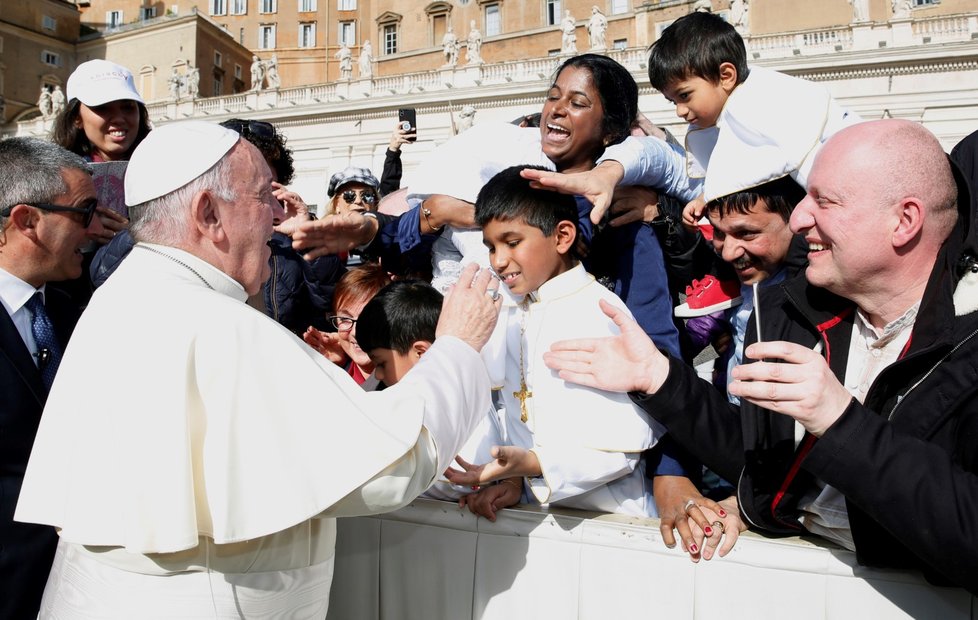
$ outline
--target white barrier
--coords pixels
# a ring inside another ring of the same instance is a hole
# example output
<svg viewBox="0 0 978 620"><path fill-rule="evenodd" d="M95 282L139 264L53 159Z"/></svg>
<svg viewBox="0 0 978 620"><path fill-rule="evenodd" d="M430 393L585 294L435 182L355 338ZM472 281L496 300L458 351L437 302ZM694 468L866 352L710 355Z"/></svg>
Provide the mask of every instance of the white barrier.
<svg viewBox="0 0 978 620"><path fill-rule="evenodd" d="M340 519L336 563L328 618L332 620L442 620L531 618L535 620L665 618L669 620L759 618L923 618L962 619L978 617L978 601L961 589L933 587L913 572L871 570L856 565L854 553L798 538L769 539L746 532L728 557L693 564L679 551L663 547L657 521L570 511L545 511L522 507L501 511L495 524L475 517L450 503L422 499L399 511L378 517Z"/></svg>

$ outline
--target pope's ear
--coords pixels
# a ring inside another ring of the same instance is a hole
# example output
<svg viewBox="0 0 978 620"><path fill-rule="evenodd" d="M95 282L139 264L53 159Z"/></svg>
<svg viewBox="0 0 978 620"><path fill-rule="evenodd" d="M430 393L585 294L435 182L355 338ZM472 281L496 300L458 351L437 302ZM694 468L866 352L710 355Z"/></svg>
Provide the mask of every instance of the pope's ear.
<svg viewBox="0 0 978 620"><path fill-rule="evenodd" d="M563 220L557 223L554 235L556 240L556 248L559 254L567 254L574 246L577 235L577 228L575 223L568 220Z"/></svg>
<svg viewBox="0 0 978 620"><path fill-rule="evenodd" d="M215 242L223 240L225 236L223 228L220 208L212 193L206 189L194 195L191 202L191 216L195 227L200 235Z"/></svg>

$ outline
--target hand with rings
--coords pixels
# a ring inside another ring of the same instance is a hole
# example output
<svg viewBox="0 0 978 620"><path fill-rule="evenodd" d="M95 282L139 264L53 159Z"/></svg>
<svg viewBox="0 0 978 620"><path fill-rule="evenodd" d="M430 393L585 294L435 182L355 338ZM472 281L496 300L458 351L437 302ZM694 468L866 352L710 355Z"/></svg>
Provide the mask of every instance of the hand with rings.
<svg viewBox="0 0 978 620"><path fill-rule="evenodd" d="M677 545L674 532L678 532L682 549L689 554L691 561L698 562L701 558L707 560L712 558L720 544L719 552L722 558L733 547L740 532L746 529L739 517L735 497L728 500L719 503L703 496L692 482L684 476L672 476L658 475L653 479L653 492L660 519L660 530L665 545L671 549Z"/></svg>
<svg viewBox="0 0 978 620"><path fill-rule="evenodd" d="M740 533L746 530L747 526L740 518L736 497L732 496L717 503L720 508L718 512L706 507L701 507L701 513L709 523L705 528L700 527L699 522L691 522L690 527L695 538L702 537L702 546L701 555L704 560L710 560L715 554L722 558L729 553L736 543Z"/></svg>
<svg viewBox="0 0 978 620"><path fill-rule="evenodd" d="M494 277L488 269L481 269L473 262L464 268L457 283L446 294L436 330L436 338L442 336L454 336L469 344L477 351L481 350L491 335L497 320L501 305L498 292L493 293L489 286Z"/></svg>

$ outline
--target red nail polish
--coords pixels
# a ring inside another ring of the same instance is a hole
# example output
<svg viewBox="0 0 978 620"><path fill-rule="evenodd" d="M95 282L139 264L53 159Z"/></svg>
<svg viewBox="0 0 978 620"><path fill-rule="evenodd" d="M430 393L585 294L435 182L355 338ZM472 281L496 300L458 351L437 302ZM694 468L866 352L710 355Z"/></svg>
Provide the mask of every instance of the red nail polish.
<svg viewBox="0 0 978 620"><path fill-rule="evenodd" d="M690 549L691 553L696 553L698 552L698 548L697 545L694 544L690 546Z"/></svg>
<svg viewBox="0 0 978 620"><path fill-rule="evenodd" d="M721 517L725 517L726 515L725 511L721 510L719 510L718 515Z"/></svg>
<svg viewBox="0 0 978 620"><path fill-rule="evenodd" d="M707 537L712 536L713 531L711 527L710 528L709 526L704 529L704 533L705 533Z"/></svg>

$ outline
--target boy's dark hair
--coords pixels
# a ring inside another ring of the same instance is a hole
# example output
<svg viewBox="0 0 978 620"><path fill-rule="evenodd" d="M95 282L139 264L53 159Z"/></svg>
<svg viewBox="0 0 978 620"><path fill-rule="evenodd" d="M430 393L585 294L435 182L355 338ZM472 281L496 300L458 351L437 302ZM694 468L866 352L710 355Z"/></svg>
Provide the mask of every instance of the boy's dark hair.
<svg viewBox="0 0 978 620"><path fill-rule="evenodd" d="M402 354L408 352L415 341L433 342L443 300L442 295L428 283L422 281L402 280L387 285L369 301L360 314L357 323L357 343L365 353L380 348L389 349Z"/></svg>
<svg viewBox="0 0 978 620"><path fill-rule="evenodd" d="M749 71L746 54L746 48L743 39L733 26L717 15L704 12L694 12L680 18L664 30L658 40L650 46L649 77L653 87L661 91L674 82L692 77L699 77L714 84L720 81L720 65L725 62L733 64L737 72L737 85L747 78Z"/></svg>
<svg viewBox="0 0 978 620"><path fill-rule="evenodd" d="M638 115L638 86L628 70L615 60L599 54L583 54L566 59L555 72L552 84L556 82L557 78L565 68L581 68L587 70L600 97L604 113L602 128L602 134L606 145L617 144L629 136L630 129Z"/></svg>
<svg viewBox="0 0 978 620"><path fill-rule="evenodd" d="M765 201L768 210L779 215L787 222L793 209L805 196L805 190L800 186L789 176L785 176L750 189L720 197L710 201L706 207L709 212L718 212L721 218L731 213L748 214L753 206L761 199Z"/></svg>
<svg viewBox="0 0 978 620"><path fill-rule="evenodd" d="M547 236L552 235L558 223L567 220L577 225L578 217L576 201L572 196L548 190L530 188L530 181L521 177L519 172L525 169L547 170L543 167L523 165L508 168L498 173L483 186L478 195L475 207L475 217L477 224L481 227L494 220L507 221L521 219L528 225L538 228Z"/></svg>

